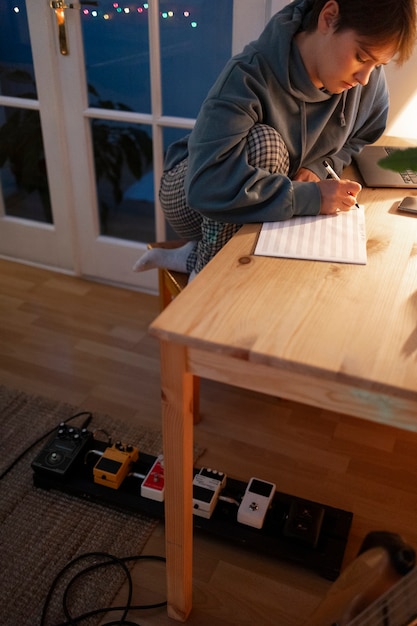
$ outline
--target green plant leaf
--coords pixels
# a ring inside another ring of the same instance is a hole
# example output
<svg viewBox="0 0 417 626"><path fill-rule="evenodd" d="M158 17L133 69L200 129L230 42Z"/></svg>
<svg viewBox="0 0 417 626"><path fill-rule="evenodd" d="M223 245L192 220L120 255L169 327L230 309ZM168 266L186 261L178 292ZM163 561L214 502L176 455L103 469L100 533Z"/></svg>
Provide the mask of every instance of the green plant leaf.
<svg viewBox="0 0 417 626"><path fill-rule="evenodd" d="M379 161L378 164L383 168L398 172L402 172L406 170L412 170L417 171L417 147L414 147L397 150Z"/></svg>

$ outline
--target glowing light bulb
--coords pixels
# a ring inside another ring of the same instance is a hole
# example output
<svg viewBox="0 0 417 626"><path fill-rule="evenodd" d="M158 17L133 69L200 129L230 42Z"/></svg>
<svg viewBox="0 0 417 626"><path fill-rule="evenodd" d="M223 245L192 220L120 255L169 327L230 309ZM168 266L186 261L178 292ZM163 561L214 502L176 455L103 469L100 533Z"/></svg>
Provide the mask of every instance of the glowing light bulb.
<svg viewBox="0 0 417 626"><path fill-rule="evenodd" d="M124 13L126 14L130 13L130 9L127 7L125 8L124 9Z"/></svg>
<svg viewBox="0 0 417 626"><path fill-rule="evenodd" d="M190 23L190 24L192 28L196 28L198 26L197 22L194 21Z"/></svg>
<svg viewBox="0 0 417 626"><path fill-rule="evenodd" d="M188 17L190 16L190 12L188 11L184 11L183 13L184 17Z"/></svg>
<svg viewBox="0 0 417 626"><path fill-rule="evenodd" d="M19 13L20 11L19 7L15 6L13 9L13 10L15 13Z"/></svg>
<svg viewBox="0 0 417 626"><path fill-rule="evenodd" d="M97 17L98 16L98 12L96 10L92 10L94 11L91 11L91 15L94 17Z"/></svg>

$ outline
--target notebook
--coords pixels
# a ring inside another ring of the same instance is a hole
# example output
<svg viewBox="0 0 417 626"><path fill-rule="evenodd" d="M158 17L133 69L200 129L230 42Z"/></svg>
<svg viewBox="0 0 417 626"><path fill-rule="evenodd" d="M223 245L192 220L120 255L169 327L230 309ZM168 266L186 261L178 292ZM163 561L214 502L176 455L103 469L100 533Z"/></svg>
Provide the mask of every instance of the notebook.
<svg viewBox="0 0 417 626"><path fill-rule="evenodd" d="M417 172L410 170L400 173L385 169L379 166L378 161L386 156L391 152L400 148L388 146L388 147L377 145L366 145L359 155L355 157L355 161L361 175L367 187L385 187L400 188L417 189Z"/></svg>
<svg viewBox="0 0 417 626"><path fill-rule="evenodd" d="M367 261L366 234L364 209L361 205L360 208L338 213L334 215L326 215L295 217L279 222L264 223L261 230L254 253L254 255L334 262L360 264L365 265Z"/></svg>

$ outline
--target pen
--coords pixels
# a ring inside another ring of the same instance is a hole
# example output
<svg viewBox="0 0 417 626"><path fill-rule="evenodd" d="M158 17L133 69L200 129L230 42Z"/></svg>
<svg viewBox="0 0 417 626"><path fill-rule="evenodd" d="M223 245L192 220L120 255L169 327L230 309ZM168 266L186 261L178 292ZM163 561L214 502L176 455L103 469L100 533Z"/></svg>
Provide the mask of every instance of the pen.
<svg viewBox="0 0 417 626"><path fill-rule="evenodd" d="M323 163L324 166L329 175L335 180L340 181L340 178L334 170L326 160L324 160ZM358 203L356 201L355 203L355 207L359 209L360 208ZM354 195L349 192L348 193L350 195Z"/></svg>

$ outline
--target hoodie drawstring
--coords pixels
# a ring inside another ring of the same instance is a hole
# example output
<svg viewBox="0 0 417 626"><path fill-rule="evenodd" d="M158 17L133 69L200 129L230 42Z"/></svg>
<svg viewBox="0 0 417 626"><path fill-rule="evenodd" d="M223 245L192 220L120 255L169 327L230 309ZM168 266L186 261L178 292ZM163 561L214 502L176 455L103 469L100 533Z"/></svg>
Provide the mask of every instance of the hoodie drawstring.
<svg viewBox="0 0 417 626"><path fill-rule="evenodd" d="M346 126L345 111L346 101L347 97L347 93L346 89L343 93L342 100L342 108L341 112L339 116L339 121L340 125L342 128Z"/></svg>

